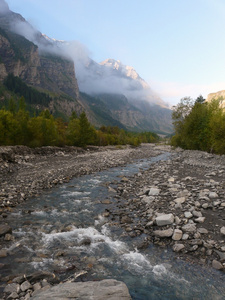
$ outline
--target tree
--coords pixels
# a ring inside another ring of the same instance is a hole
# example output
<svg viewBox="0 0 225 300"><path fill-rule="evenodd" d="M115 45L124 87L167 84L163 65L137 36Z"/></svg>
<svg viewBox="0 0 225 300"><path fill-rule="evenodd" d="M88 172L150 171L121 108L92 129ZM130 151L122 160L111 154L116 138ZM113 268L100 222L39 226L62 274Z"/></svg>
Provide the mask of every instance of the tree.
<svg viewBox="0 0 225 300"><path fill-rule="evenodd" d="M85 146L89 144L94 144L94 143L96 139L96 131L92 125L90 124L86 115L85 112L82 112L79 118L80 131L79 136L79 145L81 146Z"/></svg>

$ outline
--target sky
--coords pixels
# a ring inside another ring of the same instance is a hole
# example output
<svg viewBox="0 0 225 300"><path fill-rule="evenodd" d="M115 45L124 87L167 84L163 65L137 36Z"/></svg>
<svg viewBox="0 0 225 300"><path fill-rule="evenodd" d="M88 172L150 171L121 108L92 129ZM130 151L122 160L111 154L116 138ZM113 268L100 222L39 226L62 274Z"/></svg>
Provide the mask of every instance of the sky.
<svg viewBox="0 0 225 300"><path fill-rule="evenodd" d="M119 60L126 65L133 66L138 73L163 100L175 106L181 98L189 96L195 99L201 94L206 98L209 93L225 90L225 1L221 0L116 0L6 0L11 10L20 14L37 29L51 38L70 41L77 40L88 49L89 56L97 62L101 62L108 58Z"/></svg>

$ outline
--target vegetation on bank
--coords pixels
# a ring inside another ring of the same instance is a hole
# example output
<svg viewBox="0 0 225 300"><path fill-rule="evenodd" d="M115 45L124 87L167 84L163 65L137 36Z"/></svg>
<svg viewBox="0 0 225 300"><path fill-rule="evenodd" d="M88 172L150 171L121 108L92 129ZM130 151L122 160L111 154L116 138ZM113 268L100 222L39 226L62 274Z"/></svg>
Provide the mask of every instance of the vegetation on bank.
<svg viewBox="0 0 225 300"><path fill-rule="evenodd" d="M51 146L59 146L70 145L83 147L87 145L96 145L100 146L111 145L121 145L128 144L137 146L141 143L149 143L158 141L159 137L154 133L149 132L141 133L136 133L128 132L116 126L102 126L98 131L93 127L88 120L84 111L78 117L74 111L70 118L69 122L65 122L62 118L55 118L47 109L37 115L31 116L30 115L26 108L24 97L20 97L19 104L12 99L9 102L8 107L0 109L0 145L25 145L30 147Z"/></svg>
<svg viewBox="0 0 225 300"><path fill-rule="evenodd" d="M219 104L223 99L221 98L215 99L209 102L205 102L202 96L199 96L194 102L190 97L182 98L177 106L174 107L172 115L173 122L175 130L175 134L171 140L171 145L185 149L195 150L199 150L216 153L217 154L225 154L225 109Z"/></svg>

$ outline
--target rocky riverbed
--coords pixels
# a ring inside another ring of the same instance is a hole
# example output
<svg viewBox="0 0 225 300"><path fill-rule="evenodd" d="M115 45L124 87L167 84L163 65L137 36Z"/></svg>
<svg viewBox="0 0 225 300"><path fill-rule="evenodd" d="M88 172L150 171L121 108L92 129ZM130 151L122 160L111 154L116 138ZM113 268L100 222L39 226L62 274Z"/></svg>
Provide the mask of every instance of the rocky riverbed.
<svg viewBox="0 0 225 300"><path fill-rule="evenodd" d="M139 237L137 247L141 251L153 243L161 247L170 247L180 258L207 265L224 272L225 268L225 157L194 151L172 150L169 146L143 145L139 148L123 147L108 147L104 148L92 147L85 149L72 147L64 148L48 147L37 149L31 149L21 146L0 148L0 234L1 244L10 243L14 237L10 224L7 220L9 214L16 209L16 205L58 184L69 181L72 177L97 172L101 170L133 162L138 159L156 156L164 152L171 152L170 160L153 163L148 170L142 170L136 175L129 177L123 177L120 182L107 183L109 192L114 195L115 202L112 206L106 199L104 216L115 226L123 227L123 236ZM59 283L57 275L46 272L34 273L7 279L8 284L5 288L4 299L28 299L41 291L48 290L50 286ZM126 288L118 282L111 285L123 286L124 295L129 299ZM84 273L78 272L71 281L77 281ZM5 256L8 252L3 247L0 251L0 258ZM0 268L4 268L4 265L0 263ZM102 281L102 286L106 285Z"/></svg>
<svg viewBox="0 0 225 300"><path fill-rule="evenodd" d="M110 210L106 211L106 215L110 217L116 225L117 223L124 228L124 235L128 235L134 237L143 235L143 239L137 246L138 249L145 249L149 244L153 243L162 247L169 246L182 258L195 262L208 265L218 270L225 271L225 156L218 156L198 151L187 151L177 150L168 161L161 161L151 165L149 169L139 173L132 177L128 178L122 178L122 182L118 184L115 193L117 193L117 206Z"/></svg>

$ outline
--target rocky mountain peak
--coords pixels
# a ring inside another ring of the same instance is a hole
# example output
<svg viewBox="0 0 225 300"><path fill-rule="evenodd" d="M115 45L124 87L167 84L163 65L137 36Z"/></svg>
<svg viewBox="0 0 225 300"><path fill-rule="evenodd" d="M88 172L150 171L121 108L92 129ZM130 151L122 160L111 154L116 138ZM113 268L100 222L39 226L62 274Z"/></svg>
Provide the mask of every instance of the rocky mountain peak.
<svg viewBox="0 0 225 300"><path fill-rule="evenodd" d="M123 76L136 80L140 82L143 88L149 88L149 86L139 75L133 67L131 66L124 65L120 60L108 59L107 59L100 63L100 65L111 68L111 69L116 70Z"/></svg>

